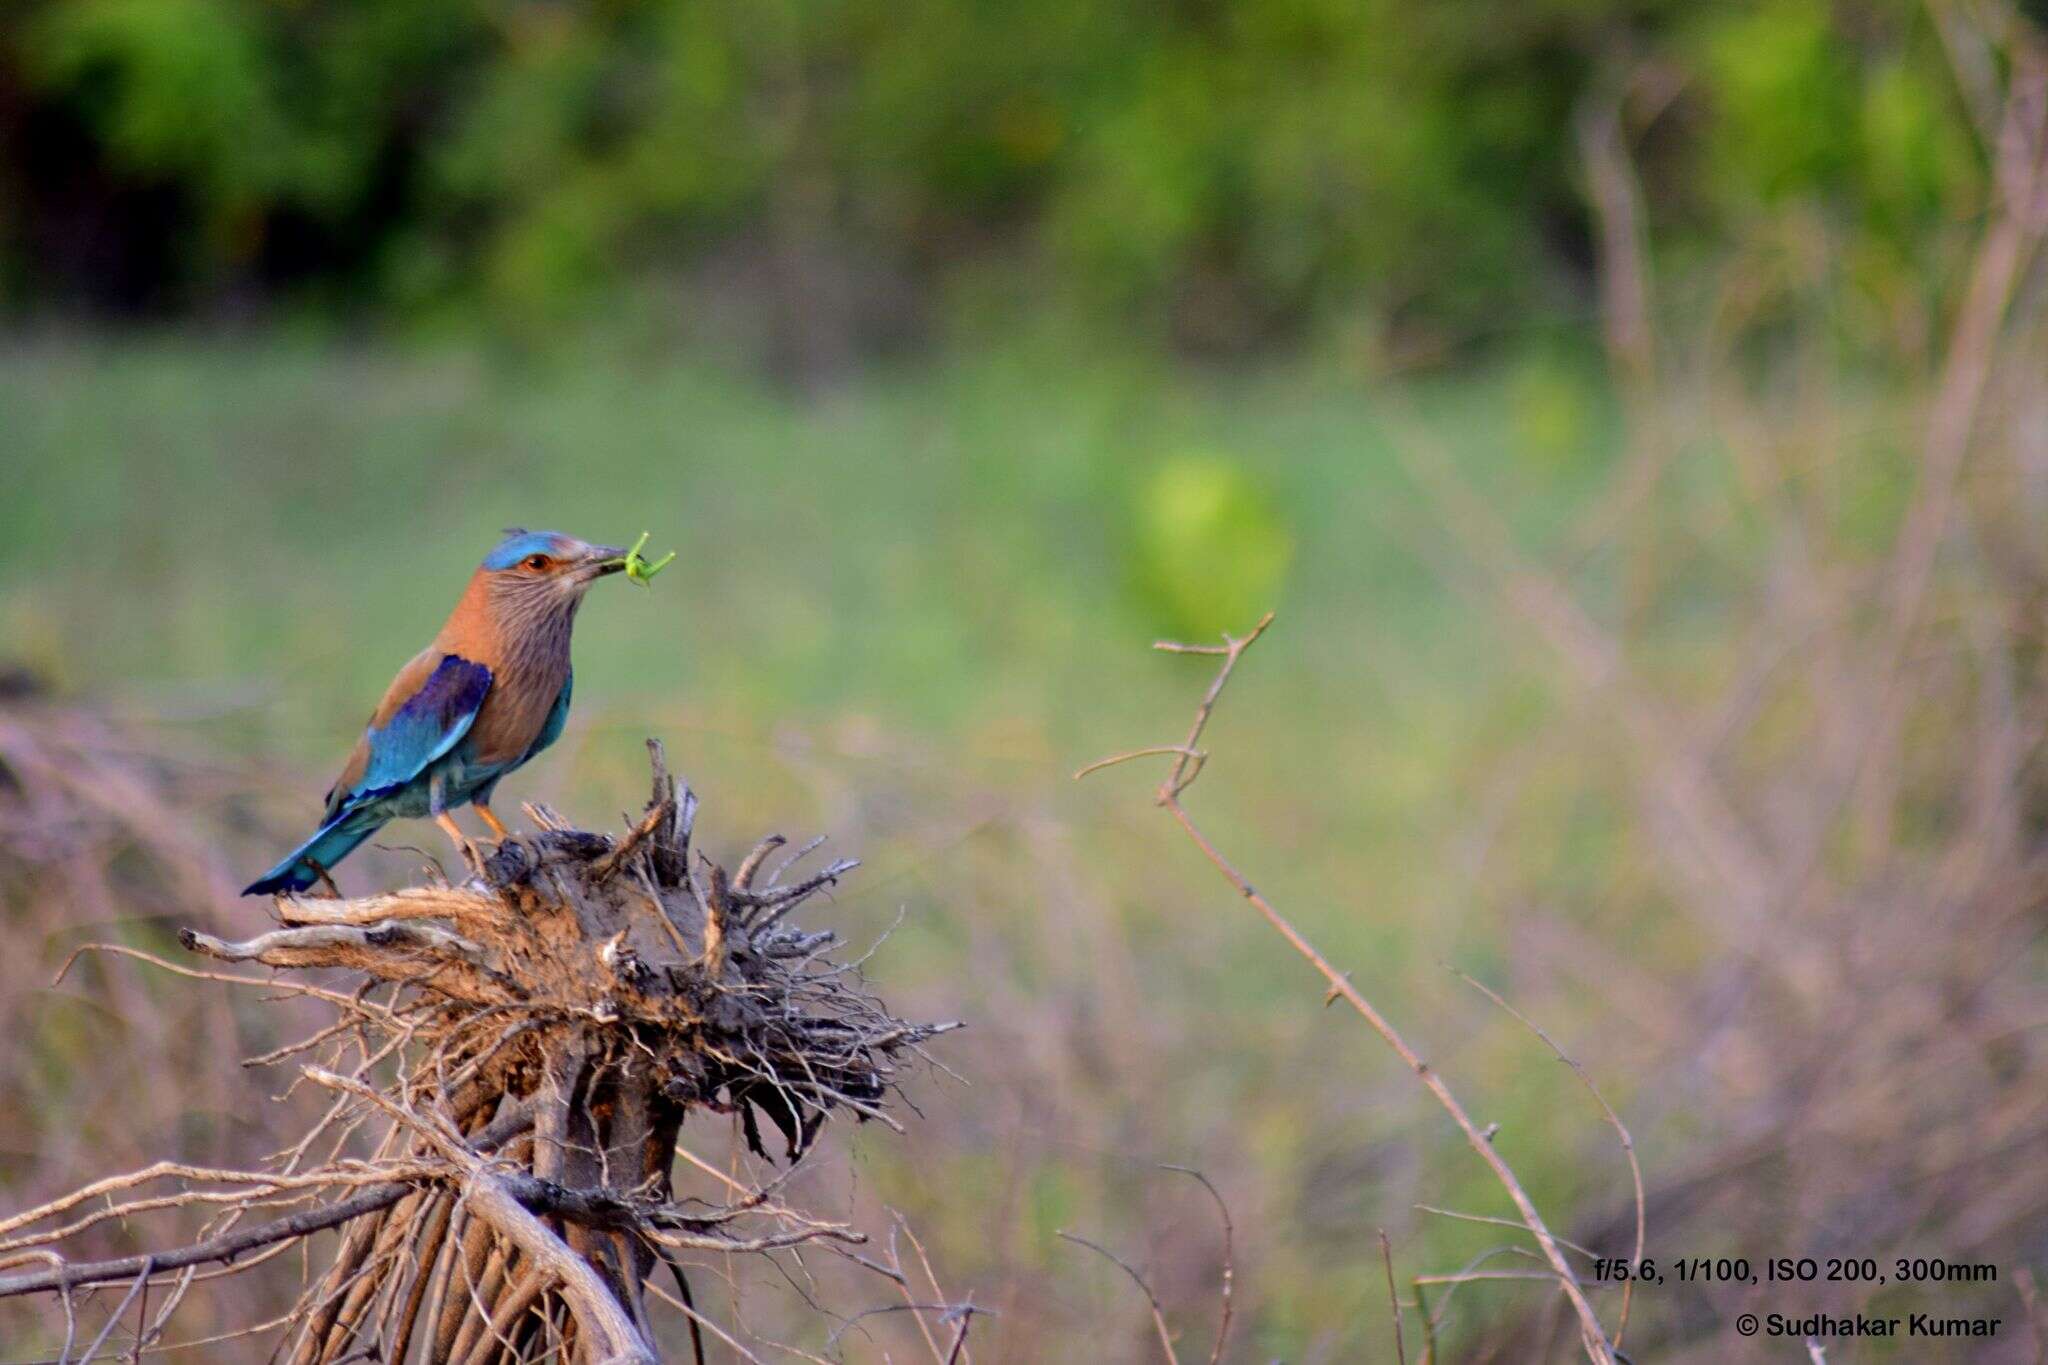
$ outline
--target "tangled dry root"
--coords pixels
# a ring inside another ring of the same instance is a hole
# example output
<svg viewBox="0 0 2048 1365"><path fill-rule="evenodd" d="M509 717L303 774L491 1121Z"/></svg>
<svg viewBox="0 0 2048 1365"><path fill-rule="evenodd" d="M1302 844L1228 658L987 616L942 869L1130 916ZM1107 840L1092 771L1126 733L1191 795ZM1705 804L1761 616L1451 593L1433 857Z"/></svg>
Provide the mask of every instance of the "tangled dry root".
<svg viewBox="0 0 2048 1365"><path fill-rule="evenodd" d="M718 1185L712 1199L677 1196L678 1134L693 1109L738 1114L747 1143L765 1157L764 1117L785 1160L797 1161L835 1109L897 1127L886 1106L901 1062L947 1026L894 1019L829 952L835 935L799 929L790 914L854 868L852 859L796 874L817 841L778 859L782 838L765 838L731 874L691 849L697 798L668 775L659 746L650 742L654 790L642 818L619 839L568 828L543 808L529 808L539 830L509 839L462 886L430 885L355 900L279 899L280 928L240 943L185 930L184 946L223 963L260 963L292 977L190 973L315 997L335 1012L319 1032L251 1061L289 1063L334 1097L322 1120L264 1171L218 1171L161 1163L0 1221L0 1270L39 1261L42 1268L0 1274L0 1295L57 1292L74 1330L73 1295L88 1286L126 1284L145 1306L132 1329L139 1343L154 1341L203 1266L254 1264L327 1227L345 1228L338 1252L284 1319L252 1329L279 1332L295 1365L335 1365L342 1360L497 1362L536 1359L655 1361L650 1301L667 1261L695 1336L697 1318L675 1252L766 1252L817 1239L862 1242L854 1228L811 1218L777 1198L784 1176L754 1187L696 1162ZM67 1260L58 1248L86 1227L164 1207L218 1207L199 1239L164 1252L88 1263ZM295 974L326 969L358 974L353 990L302 980Z"/></svg>

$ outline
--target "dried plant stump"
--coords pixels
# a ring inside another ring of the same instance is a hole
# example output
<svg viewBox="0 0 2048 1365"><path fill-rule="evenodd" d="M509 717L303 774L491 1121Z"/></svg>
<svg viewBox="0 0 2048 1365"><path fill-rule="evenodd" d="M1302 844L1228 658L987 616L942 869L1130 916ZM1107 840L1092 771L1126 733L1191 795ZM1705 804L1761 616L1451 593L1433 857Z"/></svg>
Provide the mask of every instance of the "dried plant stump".
<svg viewBox="0 0 2048 1365"><path fill-rule="evenodd" d="M791 914L857 866L850 859L799 872L816 843L779 858L780 837L762 840L731 875L692 848L697 799L667 773L659 745L650 742L654 789L642 817L618 838L577 830L535 807L536 831L507 838L460 886L437 883L359 899L278 899L279 927L241 943L184 930L184 947L222 963L267 966L275 975L198 974L317 998L335 1013L329 1027L250 1061L291 1067L332 1098L321 1121L266 1169L221 1172L162 1163L0 1221L0 1296L53 1292L71 1324L83 1296L128 1294L107 1319L106 1341L137 1351L157 1342L199 1269L228 1274L333 1227L341 1235L287 1318L265 1326L292 1365L381 1362L658 1361L650 1279L683 1276L678 1252L765 1253L815 1240L863 1242L854 1228L809 1216L780 1197L787 1173L754 1183L695 1158L678 1141L692 1113L732 1115L755 1154L795 1164L835 1110L898 1127L888 1108L899 1067L947 1026L893 1018L850 969L829 958L835 935L799 928ZM84 1226L173 1207L215 1210L199 1237L146 1255L80 1262L62 1253ZM711 1196L679 1192L681 1176Z"/></svg>

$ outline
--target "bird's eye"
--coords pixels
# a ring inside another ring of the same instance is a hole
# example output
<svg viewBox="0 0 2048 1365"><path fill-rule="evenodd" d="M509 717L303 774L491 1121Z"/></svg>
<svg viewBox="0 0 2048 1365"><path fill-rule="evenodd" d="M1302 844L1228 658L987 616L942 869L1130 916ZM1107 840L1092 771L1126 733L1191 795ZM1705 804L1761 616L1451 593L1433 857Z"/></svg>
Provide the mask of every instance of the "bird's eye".
<svg viewBox="0 0 2048 1365"><path fill-rule="evenodd" d="M537 572L546 570L551 564L549 557L543 554L536 554L528 557L523 561L523 567L529 570Z"/></svg>

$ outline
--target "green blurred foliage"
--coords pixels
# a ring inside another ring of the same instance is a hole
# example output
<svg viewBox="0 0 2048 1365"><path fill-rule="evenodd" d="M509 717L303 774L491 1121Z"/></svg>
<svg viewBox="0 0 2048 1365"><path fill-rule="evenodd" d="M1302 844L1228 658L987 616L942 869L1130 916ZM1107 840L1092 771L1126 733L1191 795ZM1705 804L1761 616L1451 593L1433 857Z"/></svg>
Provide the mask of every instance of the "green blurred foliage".
<svg viewBox="0 0 2048 1365"><path fill-rule="evenodd" d="M1584 372L1585 368L1546 350L1522 358L1512 366L1506 395L1516 452L1539 474L1556 476L1585 472L1583 467L1598 449L1599 391L1596 380Z"/></svg>
<svg viewBox="0 0 2048 1365"><path fill-rule="evenodd" d="M1243 634L1265 609L1275 604L1294 551L1293 541L1265 489L1236 462L1215 453L1181 455L1160 464L1146 479L1135 501L1131 540L1132 580L1148 616L1187 640L1213 641L1225 631Z"/></svg>
<svg viewBox="0 0 2048 1365"><path fill-rule="evenodd" d="M1711 245L1792 206L1817 207L1901 276L1926 238L1980 207L1982 161L1931 23L1917 6L1787 0L1708 10L1664 0L1537 0L1512 6L1321 0L1135 7L1052 0L1032 7L949 0L620 0L588 6L516 0L31 0L0 16L0 244L17 306L78 298L124 308L187 308L268 295L329 312L484 321L535 335L664 269L759 281L741 266L761 261L817 327L830 327L826 264L933 299L967 266L999 265L1019 295L1122 321L1221 355L1300 335L1344 309L1478 330L1517 306L1582 308L1590 241L1571 128L1582 101L1654 66L1678 93L1636 138L1659 235Z"/></svg>

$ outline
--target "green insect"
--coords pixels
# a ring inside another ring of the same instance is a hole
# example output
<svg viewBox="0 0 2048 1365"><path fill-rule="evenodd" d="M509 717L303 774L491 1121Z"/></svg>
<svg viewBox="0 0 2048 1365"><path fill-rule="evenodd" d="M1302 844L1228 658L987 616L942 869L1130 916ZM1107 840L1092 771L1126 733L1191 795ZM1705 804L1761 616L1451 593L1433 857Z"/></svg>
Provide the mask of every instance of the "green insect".
<svg viewBox="0 0 2048 1365"><path fill-rule="evenodd" d="M630 580L644 586L677 556L673 550L657 560L651 562L642 557L641 551L651 534L644 530L623 558L624 571Z"/></svg>

